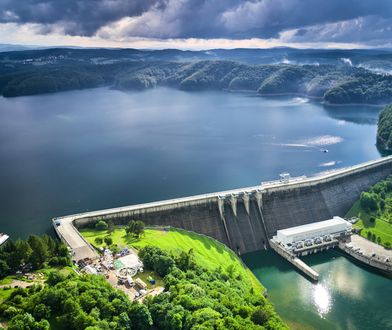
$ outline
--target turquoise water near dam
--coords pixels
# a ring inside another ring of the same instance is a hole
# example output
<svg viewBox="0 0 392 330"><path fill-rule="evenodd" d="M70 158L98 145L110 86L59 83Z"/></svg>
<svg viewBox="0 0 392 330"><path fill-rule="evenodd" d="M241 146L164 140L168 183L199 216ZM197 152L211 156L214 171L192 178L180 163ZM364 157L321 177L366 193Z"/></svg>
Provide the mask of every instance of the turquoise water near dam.
<svg viewBox="0 0 392 330"><path fill-rule="evenodd" d="M298 272L285 260L272 251L266 251L251 253L244 256L243 260L268 290L268 297L275 306L276 310L292 329L315 329L319 330L328 329L351 330L364 329L375 330L392 329L391 305L392 301L392 284L391 280L376 273L369 269L359 265L348 259L339 251L332 250L305 257L302 259L320 274L320 282L312 283Z"/></svg>
<svg viewBox="0 0 392 330"><path fill-rule="evenodd" d="M51 217L86 211L255 185L261 182L278 178L279 173L287 171L294 175L310 175L318 172L355 164L380 157L375 145L376 125L379 108L362 106L330 107L299 97L264 98L254 94L215 92L187 92L162 88L139 92L124 92L101 88L96 89L8 99L0 98L0 232L6 232L14 238L36 233L53 232L50 221ZM320 287L314 286L272 252L261 252L244 257L246 262L266 287L278 311L292 325L299 324L299 328L332 329L391 329L389 309L391 305L391 282L358 266L345 258L322 254L310 257L309 262L321 275Z"/></svg>

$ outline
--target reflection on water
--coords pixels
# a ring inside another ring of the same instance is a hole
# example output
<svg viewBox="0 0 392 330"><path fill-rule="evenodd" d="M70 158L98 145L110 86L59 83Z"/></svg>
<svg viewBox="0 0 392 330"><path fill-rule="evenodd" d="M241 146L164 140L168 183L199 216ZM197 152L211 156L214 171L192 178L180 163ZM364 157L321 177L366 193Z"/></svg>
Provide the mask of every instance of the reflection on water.
<svg viewBox="0 0 392 330"><path fill-rule="evenodd" d="M325 284L318 283L318 284L313 285L312 294L313 300L316 307L320 316L322 316L322 317L330 311L332 305L331 300L331 296L329 291Z"/></svg>
<svg viewBox="0 0 392 330"><path fill-rule="evenodd" d="M345 107L340 106L336 106L324 105L324 109L325 109L329 116L338 120L339 120L338 124L343 126L346 122L358 124L363 125L374 125L377 123L378 117L374 114L381 110L382 106L373 106L355 105L343 106Z"/></svg>
<svg viewBox="0 0 392 330"><path fill-rule="evenodd" d="M311 175L321 170L347 166L378 158L380 154L375 147L377 109L364 107L358 112L356 108L337 107L329 111L320 103L297 97L266 98L255 94L214 92L193 93L163 88L134 92L124 92L101 88L97 89L7 99L0 97L0 229L15 237L51 230L49 218L55 216L126 205L254 185L260 182L278 178L279 173L288 172L293 176ZM358 125L336 117L372 118L374 125Z"/></svg>
<svg viewBox="0 0 392 330"><path fill-rule="evenodd" d="M316 284L312 283L294 269L289 263L272 251L265 251L248 254L243 257L244 261L267 289L269 299L273 302L278 312L289 326L293 329L312 329L319 330L323 329L379 330L392 329L392 319L390 315L390 307L392 303L392 281L388 279L359 266L338 253L338 251L334 250L304 257L304 261L313 267L320 275L320 281Z"/></svg>

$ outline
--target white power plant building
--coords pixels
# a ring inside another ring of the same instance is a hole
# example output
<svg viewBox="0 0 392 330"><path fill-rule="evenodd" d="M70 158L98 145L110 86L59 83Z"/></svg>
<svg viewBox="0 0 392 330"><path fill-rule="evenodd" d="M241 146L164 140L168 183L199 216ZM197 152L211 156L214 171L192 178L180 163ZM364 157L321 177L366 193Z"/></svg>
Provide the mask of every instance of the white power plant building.
<svg viewBox="0 0 392 330"><path fill-rule="evenodd" d="M313 245L313 240L320 241L329 241L335 238L350 234L352 229L352 224L338 216L336 216L331 219L323 221L289 228L277 231L277 235L274 237L275 241L288 248L289 248L298 243L308 245L309 240L312 240Z"/></svg>

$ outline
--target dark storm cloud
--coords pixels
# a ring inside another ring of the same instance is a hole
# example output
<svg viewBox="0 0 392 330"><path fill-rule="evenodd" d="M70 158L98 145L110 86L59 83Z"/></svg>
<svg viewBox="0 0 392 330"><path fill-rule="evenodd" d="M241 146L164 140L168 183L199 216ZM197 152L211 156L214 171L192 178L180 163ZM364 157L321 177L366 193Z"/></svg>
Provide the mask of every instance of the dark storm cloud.
<svg viewBox="0 0 392 330"><path fill-rule="evenodd" d="M66 34L88 36L95 35L100 28L105 27L101 35L108 37L114 34L118 37L176 38L232 38L236 39L247 38L277 38L282 31L299 29L293 37L305 41L311 41L320 31L311 27L332 24L345 21L352 22L360 18L369 30L365 33L360 25L352 27L341 25L341 29L347 28L349 32L346 39L344 31L339 31L339 41L348 42L357 29L366 36L366 41L372 38L372 23L376 24L379 30L387 29L392 15L392 0L252 0L246 1L234 0L70 0L0 0L0 22L29 23L42 24L42 33L50 33L54 27L62 29ZM377 33L384 38L390 38L386 33ZM360 41L361 35L355 37ZM328 35L322 34L328 40Z"/></svg>
<svg viewBox="0 0 392 330"><path fill-rule="evenodd" d="M25 23L38 23L44 26L42 32L50 32L54 26L58 26L64 29L64 32L71 35L92 36L102 26L106 24L120 19L126 16L137 16L153 8L160 9L164 8L165 0L0 0L0 21L4 23L6 22Z"/></svg>

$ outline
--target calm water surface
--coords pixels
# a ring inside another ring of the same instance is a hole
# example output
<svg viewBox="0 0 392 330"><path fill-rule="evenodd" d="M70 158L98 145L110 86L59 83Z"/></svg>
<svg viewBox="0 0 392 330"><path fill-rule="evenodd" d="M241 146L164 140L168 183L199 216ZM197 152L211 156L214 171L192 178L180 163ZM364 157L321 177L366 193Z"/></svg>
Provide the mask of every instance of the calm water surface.
<svg viewBox="0 0 392 330"><path fill-rule="evenodd" d="M329 251L306 257L302 259L320 273L320 281L316 284L311 283L299 273L286 261L272 251L248 254L244 256L244 261L251 269L268 290L269 299L273 302L278 312L287 323L294 329L328 329L355 330L359 329L380 330L392 329L392 316L391 312L392 296L392 284L391 280L375 273L354 263L345 257L338 251Z"/></svg>
<svg viewBox="0 0 392 330"><path fill-rule="evenodd" d="M17 237L32 233L51 232L50 217L73 213L253 185L266 180L276 179L281 172L288 171L293 175L309 175L317 172L350 165L380 157L375 146L376 122L379 109L366 107L329 107L300 98L264 98L254 95L217 92L190 93L160 88L143 92L123 92L106 89L97 89L9 99L0 98L0 230ZM333 259L330 255L319 255L309 261L323 276L319 286L313 286L282 260L271 254L246 256L246 261L267 288L278 310L290 324L305 324L316 329L386 329L390 327L391 283L379 276L368 272L341 257Z"/></svg>
<svg viewBox="0 0 392 330"><path fill-rule="evenodd" d="M293 175L310 174L338 167L351 165L380 157L375 147L377 108L357 107L343 107L327 108L300 98L267 99L254 95L217 92L192 93L162 88L143 92L123 92L106 89L96 89L8 99L0 98L0 230L15 236L24 236L31 232L40 233L50 230L50 217L90 210L106 208L175 197L255 185L264 180L276 179L281 172L288 171ZM329 149L327 154L319 149Z"/></svg>

